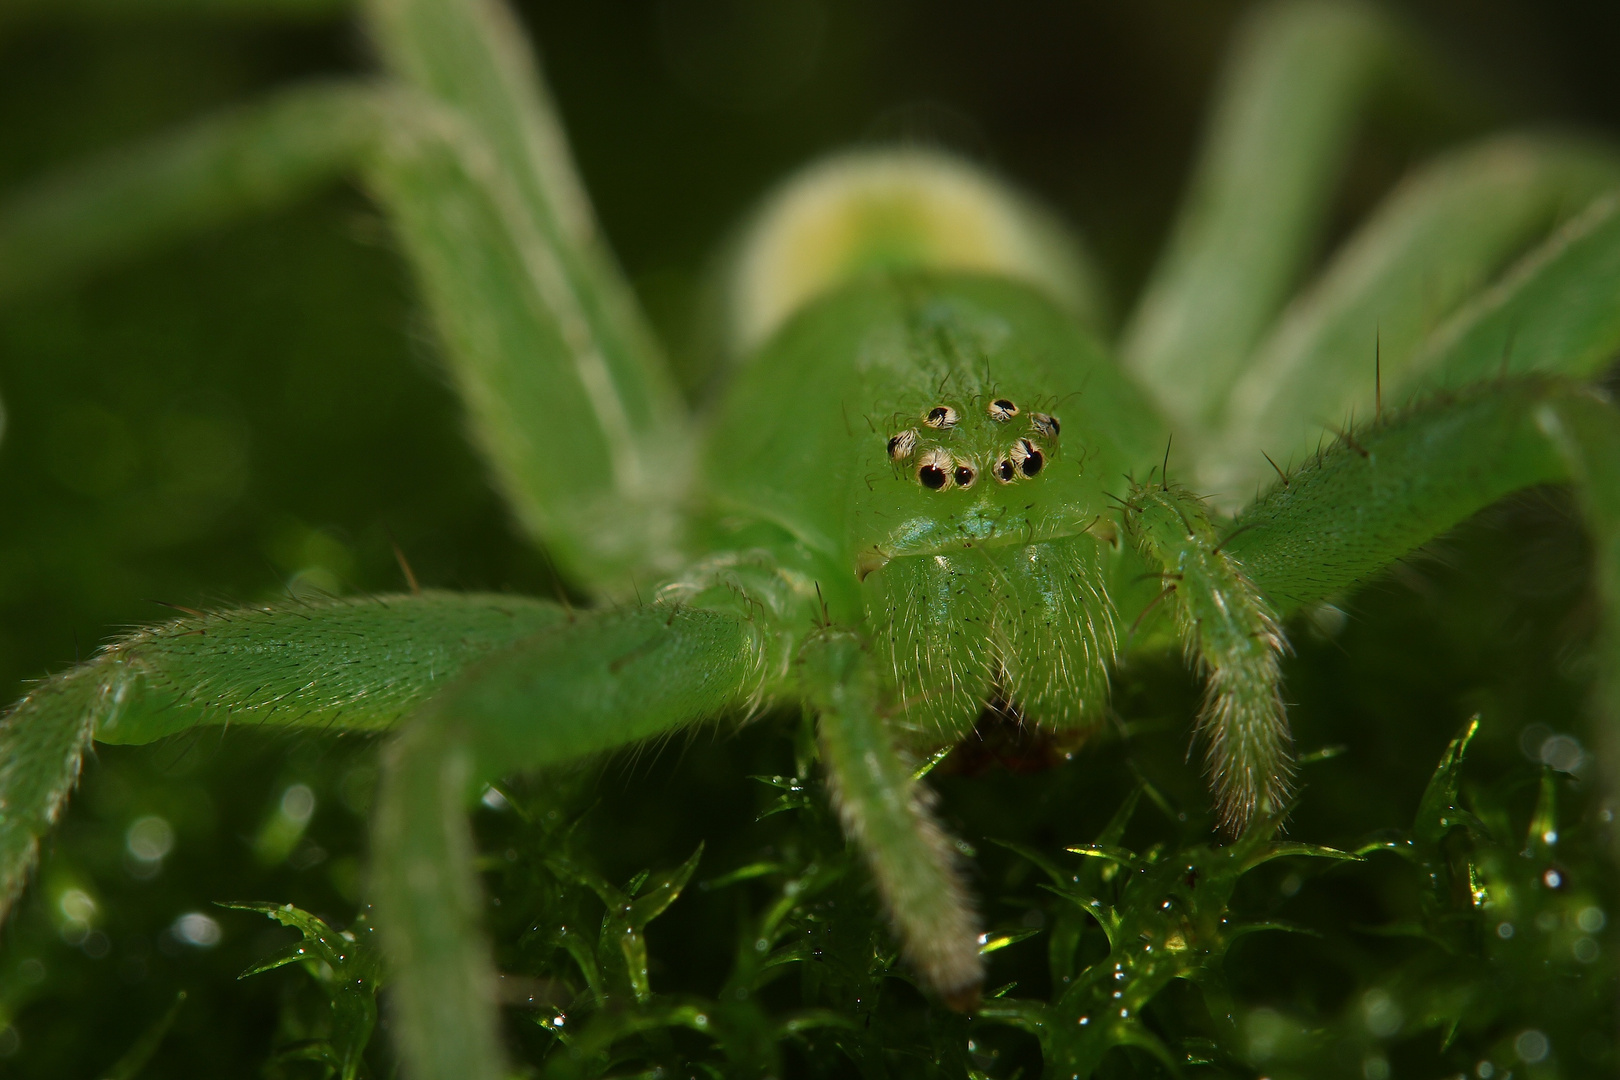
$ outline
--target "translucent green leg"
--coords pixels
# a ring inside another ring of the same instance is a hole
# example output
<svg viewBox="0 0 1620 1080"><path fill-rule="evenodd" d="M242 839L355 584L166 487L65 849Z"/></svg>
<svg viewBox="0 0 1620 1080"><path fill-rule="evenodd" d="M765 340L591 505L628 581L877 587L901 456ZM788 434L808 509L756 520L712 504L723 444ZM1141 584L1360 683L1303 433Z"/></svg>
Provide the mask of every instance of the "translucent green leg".
<svg viewBox="0 0 1620 1080"><path fill-rule="evenodd" d="M1602 731L1610 743L1620 721L1620 412L1588 388L1557 380L1526 377L1476 386L1455 397L1442 397L1354 433L1306 463L1242 514L1227 549L1243 563L1254 582L1282 613L1331 597L1369 578L1398 558L1509 493L1537 483L1573 483L1594 541L1597 583L1605 608L1599 687ZM1620 782L1620 768L1611 752L1606 761L1611 783Z"/></svg>
<svg viewBox="0 0 1620 1080"><path fill-rule="evenodd" d="M1159 600L1170 605L1187 652L1207 677L1206 698L1198 729L1208 740L1208 767L1217 798L1221 828L1239 834L1253 818L1279 815L1284 807L1290 770L1291 744L1280 686L1279 656L1286 647L1271 608L1232 553L1224 549L1216 527L1202 501L1180 487L1148 486L1134 490L1125 515L1126 528L1151 566L1157 569L1165 583Z"/></svg>
<svg viewBox="0 0 1620 1080"><path fill-rule="evenodd" d="M25 882L42 835L52 826L79 774L81 757L92 739L117 743L143 743L201 724L266 724L310 729L387 730L470 661L565 619L558 606L510 596L430 594L288 605L195 615L128 635L73 670L43 683L0 719L0 922Z"/></svg>
<svg viewBox="0 0 1620 1080"><path fill-rule="evenodd" d="M1453 390L1485 378L1536 371L1585 378L1598 376L1620 349L1620 244L1620 194L1620 189L1596 200L1523 258L1492 287L1482 292L1428 336L1412 361L1410 382Z"/></svg>
<svg viewBox="0 0 1620 1080"><path fill-rule="evenodd" d="M674 571L679 563L680 504L689 465L687 419L672 382L593 223L550 106L509 14L495 0L381 0L369 6L375 36L399 80L305 87L37 183L0 206L0 300L92 271L148 246L296 199L340 174L357 178L390 215L446 348L448 366L471 416L470 428L519 520L573 580L607 595L628 596L635 584Z"/></svg>
<svg viewBox="0 0 1620 1080"><path fill-rule="evenodd" d="M395 979L392 1023L406 1074L414 1080L501 1080L506 1074L497 1035L494 970L479 927L481 909L467 809L485 782L520 770L570 761L673 730L745 705L764 692L767 673L761 641L752 624L736 616L660 605L585 614L482 662L421 707L386 753L374 834L371 887Z"/></svg>
<svg viewBox="0 0 1620 1080"><path fill-rule="evenodd" d="M1375 86L1404 71L1424 71L1428 67L1403 55L1412 51L1373 8L1348 3L1296 3L1263 6L1245 25L1225 72L1198 167L1168 245L1122 338L1122 356L1173 419L1193 430L1215 421L1228 389L1292 287L1318 235L1361 108Z"/></svg>
<svg viewBox="0 0 1620 1080"><path fill-rule="evenodd" d="M1620 159L1608 148L1573 140L1508 135L1445 156L1406 179L1338 253L1314 283L1287 308L1231 392L1218 449L1199 485L1240 501L1273 474L1261 451L1282 464L1302 459L1326 427L1339 427L1375 412L1379 378L1386 406L1404 402L1427 337L1467 299L1481 291L1524 248L1620 182Z"/></svg>
<svg viewBox="0 0 1620 1080"><path fill-rule="evenodd" d="M584 187L576 174L560 122L518 21L501 0L365 0L366 23L385 65L396 77L446 105L475 132L480 154L460 154L456 165L498 194L502 215L522 259L519 277L544 310L549 359L576 388L577 402L544 395L518 398L512 405L520 437L572 428L572 435L549 443L541 471L526 473L513 501L520 515L556 548L569 573L621 596L630 593L630 573L657 576L676 570L676 507L685 482L689 447L685 412L664 359L596 225ZM429 229L455 229L455 212L438 207L436 184L418 196L383 179L386 199L409 238L412 217L433 216ZM428 297L443 326L477 296L462 283L436 275L437 259L416 257ZM410 201L387 197L391 187Z"/></svg>
<svg viewBox="0 0 1620 1080"><path fill-rule="evenodd" d="M386 99L374 85L352 82L313 84L203 120L140 145L116 151L11 192L0 205L0 303L27 298L30 293L83 277L173 239L200 233L248 214L270 210L305 196L349 171L378 131Z"/></svg>
<svg viewBox="0 0 1620 1080"><path fill-rule="evenodd" d="M950 841L929 813L929 793L900 756L882 711L883 700L874 662L856 635L832 629L812 637L800 651L801 691L818 713L820 741L833 797L848 836L863 852L893 921L905 955L927 983L955 1009L975 1005L984 973L978 952L978 923L954 866Z"/></svg>

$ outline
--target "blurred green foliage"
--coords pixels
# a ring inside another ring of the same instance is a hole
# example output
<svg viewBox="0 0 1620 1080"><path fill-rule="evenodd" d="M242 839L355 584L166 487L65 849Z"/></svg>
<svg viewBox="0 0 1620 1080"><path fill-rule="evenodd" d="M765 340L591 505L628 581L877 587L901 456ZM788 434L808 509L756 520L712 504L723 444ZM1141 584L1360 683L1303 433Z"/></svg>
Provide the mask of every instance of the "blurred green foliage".
<svg viewBox="0 0 1620 1080"><path fill-rule="evenodd" d="M929 1008L899 966L870 890L824 807L796 716L690 738L493 794L479 819L511 1040L535 1071L574 1075L1025 1075L1090 1052L1075 1033L1119 960L1087 901L1113 906L1115 925L1157 934L1185 904L1210 942L1188 981L1153 984L1127 1047L1103 1056L1099 1076L1580 1076L1613 1073L1614 885L1582 718L1590 608L1584 543L1561 496L1533 493L1489 513L1324 619L1295 625L1288 686L1301 747L1344 749L1307 767L1288 839L1363 853L1358 863L1284 857L1239 875L1209 848L1203 781L1183 753L1198 691L1174 658L1143 660L1117 678L1117 726L1055 767L1026 773L1027 747L944 763L936 780L949 828L971 846L998 995L975 1020ZM161 606L398 588L395 541L425 584L553 593L544 559L519 543L466 444L384 225L356 194L340 192L1 310L0 683L6 695L87 653L114 628L163 616ZM994 17L965 5L789 3L770 19L717 0L528 7L583 167L615 245L692 385L702 385L700 297L708 258L751 197L813 153L863 139L911 137L953 144L1034 187L1082 227L1125 300L1146 270L1190 159L1207 82L1239 4L1035 4ZM202 731L149 748L101 747L28 897L0 943L0 1076L390 1075L386 1039L365 1037L378 975L364 953L363 830L375 776L371 741ZM0 186L300 76L361 67L365 49L338 23L245 20L115 17L89 3L0 9ZM1616 40L1615 15L1570 4L1470 4L1466 28L1438 1L1413 9L1496 95L1446 130L1520 114L1616 121L1620 102L1603 89L1600 42ZM1343 199L1346 222L1442 133L1436 118L1388 118L1358 152ZM1473 714L1483 718L1467 758L1433 770ZM1101 840L1110 859L1064 853Z"/></svg>

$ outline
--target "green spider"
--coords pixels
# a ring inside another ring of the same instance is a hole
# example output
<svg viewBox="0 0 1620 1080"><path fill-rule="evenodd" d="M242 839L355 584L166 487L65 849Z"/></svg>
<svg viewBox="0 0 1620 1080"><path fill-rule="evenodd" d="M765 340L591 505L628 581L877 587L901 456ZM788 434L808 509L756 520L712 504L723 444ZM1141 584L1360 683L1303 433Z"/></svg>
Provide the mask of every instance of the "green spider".
<svg viewBox="0 0 1620 1080"><path fill-rule="evenodd" d="M1249 24L1231 65L1202 162L1167 252L1119 341L1101 340L1091 271L1047 215L974 168L933 153L869 153L832 160L795 178L757 212L727 271L728 383L699 418L688 415L593 223L553 112L509 14L493 0L370 0L362 12L387 74L378 81L300 88L19 197L0 213L0 261L48 275L296 195L337 172L354 172L391 218L436 324L475 437L519 519L571 580L603 601L585 610L509 597L431 593L194 615L129 635L28 695L0 725L0 900L14 901L93 741L140 743L210 722L391 730L374 839L371 889L395 976L396 1039L413 1078L504 1076L466 809L488 783L513 772L569 762L705 721L797 701L815 713L829 793L883 896L906 958L947 1004L971 1007L981 980L977 921L918 767L968 735L986 707L1057 732L1084 732L1104 719L1110 668L1126 650L1177 639L1208 680L1200 730L1222 827L1271 829L1286 811L1291 750L1280 684L1283 618L1340 594L1492 501L1535 483L1573 484L1596 542L1610 672L1620 563L1620 415L1588 384L1620 346L1620 156L1572 138L1504 137L1443 156L1399 187L1307 286L1296 288L1362 100L1415 55L1403 34L1358 5L1308 4L1267 8ZM1323 423L1363 418L1321 446ZM1620 705L1604 679L1604 717Z"/></svg>

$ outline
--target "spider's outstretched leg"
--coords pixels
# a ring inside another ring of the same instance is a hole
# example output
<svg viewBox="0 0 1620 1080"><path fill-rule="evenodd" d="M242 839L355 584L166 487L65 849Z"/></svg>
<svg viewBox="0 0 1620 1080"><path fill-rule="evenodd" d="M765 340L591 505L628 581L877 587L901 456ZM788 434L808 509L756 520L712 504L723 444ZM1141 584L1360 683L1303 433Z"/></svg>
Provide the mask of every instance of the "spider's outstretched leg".
<svg viewBox="0 0 1620 1080"><path fill-rule="evenodd" d="M950 840L930 816L929 793L898 752L884 714L885 705L874 661L856 634L829 629L810 638L799 652L799 675L803 694L819 714L820 743L834 799L847 834L862 849L893 920L906 957L953 1008L975 1004L983 974L973 910L955 869Z"/></svg>
<svg viewBox="0 0 1620 1080"><path fill-rule="evenodd" d="M1498 137L1445 155L1407 177L1359 229L1313 283L1289 305L1255 353L1227 402L1219 454L1200 481L1241 498L1273 474L1260 451L1285 465L1313 448L1323 425L1345 425L1410 400L1412 389L1444 361L1430 340L1456 332L1444 325L1503 272L1509 283L1540 268L1567 245L1568 237L1554 227L1620 184L1620 160L1610 148L1573 139L1518 135ZM1553 359L1565 351L1544 339L1533 342L1493 341L1492 359L1497 365L1518 355L1521 366L1568 367ZM1593 292L1591 283L1559 295L1559 302L1537 304L1541 320L1566 305L1564 298ZM1605 358L1620 344L1620 335L1610 328Z"/></svg>
<svg viewBox="0 0 1620 1080"><path fill-rule="evenodd" d="M1612 734L1620 720L1620 412L1593 390L1561 380L1531 377L1497 381L1430 401L1355 432L1305 464L1241 514L1225 546L1280 615L1341 593L1503 496L1532 485L1566 482L1574 487L1595 546L1597 586L1605 607L1599 692L1610 782L1620 780Z"/></svg>
<svg viewBox="0 0 1620 1080"><path fill-rule="evenodd" d="M46 681L0 718L0 920L21 889L34 862L40 837L50 829L79 775L81 760L92 739L117 743L148 742L202 724L273 725L319 730L385 731L469 662L567 619L566 611L553 604L511 596L429 594L304 603L196 614L126 635L75 669Z"/></svg>
<svg viewBox="0 0 1620 1080"><path fill-rule="evenodd" d="M1169 603L1188 656L1207 678L1206 700L1199 719L1199 733L1208 740L1208 770L1217 797L1220 826L1231 833L1241 832L1255 816L1277 815L1283 810L1291 767L1291 741L1280 690L1279 658L1286 645L1270 605L1224 545L1204 502L1181 487L1149 484L1135 488L1124 512L1126 529L1164 584L1158 602Z"/></svg>
<svg viewBox="0 0 1620 1080"><path fill-rule="evenodd" d="M661 605L586 613L477 664L420 708L385 755L373 847L372 892L395 972L394 1023L399 1049L412 1080L496 1080L505 1074L496 1030L495 973L480 931L480 904L467 808L486 782L521 770L566 762L673 730L747 704L765 690L768 649L754 624L733 614Z"/></svg>
<svg viewBox="0 0 1620 1080"><path fill-rule="evenodd" d="M1205 143L1170 239L1122 336L1121 355L1171 417L1188 430L1215 423L1228 390L1296 281L1325 222L1340 170L1366 101L1380 84L1426 74L1430 66L1412 61L1413 46L1371 5L1320 2L1261 5L1246 19L1221 80Z"/></svg>
<svg viewBox="0 0 1620 1080"><path fill-rule="evenodd" d="M450 373L470 415L470 430L519 521L573 581L609 595L632 592L632 574L644 581L678 569L679 506L688 468L688 425L674 385L596 229L535 67L504 8L493 0L376 0L365 8L393 79L313 83L41 180L0 204L0 303L49 282L70 279L146 248L298 199L341 176L356 178L387 213L436 323Z"/></svg>

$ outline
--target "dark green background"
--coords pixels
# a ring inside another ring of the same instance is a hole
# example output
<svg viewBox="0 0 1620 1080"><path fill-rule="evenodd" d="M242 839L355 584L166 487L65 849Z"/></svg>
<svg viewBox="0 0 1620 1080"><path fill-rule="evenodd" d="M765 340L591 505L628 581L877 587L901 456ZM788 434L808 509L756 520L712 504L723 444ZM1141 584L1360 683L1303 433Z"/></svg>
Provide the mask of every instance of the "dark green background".
<svg viewBox="0 0 1620 1080"><path fill-rule="evenodd" d="M544 560L518 540L471 454L385 223L355 192L340 190L0 309L0 392L9 418L0 449L0 699L88 654L116 628L164 617L157 600L195 607L272 599L291 591L375 592L401 587L391 537L429 586L550 591ZM797 164L853 142L910 139L956 147L1040 193L1084 233L1125 311L1167 227L1225 40L1244 4L1203 2L880 3L671 0L665 3L523 4L606 231L690 383L702 373L696 303L710 255L752 200ZM250 915L215 911L227 936L211 953L178 946L161 932L177 914L222 898L291 899L342 922L351 916L369 771L364 743L205 734L142 750L102 750L0 955L0 998L20 1037L0 1076L92 1076L111 1065L184 986L194 994L147 1076L249 1075L264 1057L291 971L235 985L233 975L282 939ZM1592 625L1583 545L1560 498L1530 496L1492 514L1358 599L1350 626L1333 642L1300 631L1289 683L1302 746L1347 743L1350 752L1310 776L1293 832L1330 843L1406 821L1423 779L1464 716L1486 707L1481 771L1523 768L1518 732L1525 723L1577 731L1585 639ZM0 192L91 154L302 77L365 68L364 40L342 20L99 16L83 2L0 9ZM1620 127L1612 60L1620 43L1620 7L1593 2L1440 0L1404 5L1469 89L1442 111L1378 116L1346 179L1338 233L1415 159L1475 130L1530 121ZM790 757L779 725L736 739L710 739L606 772L596 794L609 806L602 858L615 873L679 862L698 838L710 839L709 874L726 869L724 823L755 805L739 774ZM1122 714L1167 722L1140 752L1166 787L1199 806L1197 767L1179 761L1194 692L1170 663L1124 679ZM1020 791L1087 789L1075 804L1103 808L1124 789L1116 750L1026 783L1003 777L946 783L947 809L973 831ZM250 841L287 782L310 782L321 798L300 868L255 866ZM51 887L72 878L100 899L109 954L92 958L55 937ZM180 842L158 879L138 882L124 871L123 828L146 812L174 821ZM703 988L701 948L671 937L665 976ZM1050 838L1076 843L1098 824L1081 819Z"/></svg>

